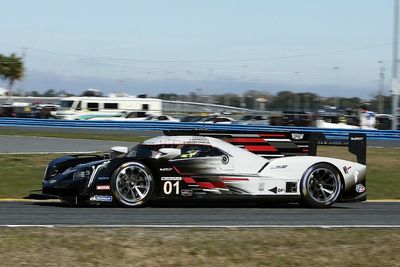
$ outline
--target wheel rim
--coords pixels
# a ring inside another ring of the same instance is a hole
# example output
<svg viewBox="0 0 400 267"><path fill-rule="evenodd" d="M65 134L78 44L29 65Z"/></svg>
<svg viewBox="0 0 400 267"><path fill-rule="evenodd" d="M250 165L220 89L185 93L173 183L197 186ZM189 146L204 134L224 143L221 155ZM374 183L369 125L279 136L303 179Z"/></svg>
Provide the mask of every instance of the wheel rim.
<svg viewBox="0 0 400 267"><path fill-rule="evenodd" d="M307 182L307 189L311 197L316 201L321 203L325 203L335 198L339 189L339 181L337 175L333 171L326 168L318 168L311 173Z"/></svg>
<svg viewBox="0 0 400 267"><path fill-rule="evenodd" d="M118 193L124 201L132 203L138 202L144 199L148 194L150 190L151 182L151 177L149 173L145 169L140 166L136 165L131 165L122 169L118 174L116 178L116 189Z"/></svg>

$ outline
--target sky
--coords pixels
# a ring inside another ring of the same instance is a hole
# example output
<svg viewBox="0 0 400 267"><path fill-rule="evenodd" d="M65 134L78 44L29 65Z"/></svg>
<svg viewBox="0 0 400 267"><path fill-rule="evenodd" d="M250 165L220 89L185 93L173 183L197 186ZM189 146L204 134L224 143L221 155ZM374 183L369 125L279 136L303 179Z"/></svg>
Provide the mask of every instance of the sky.
<svg viewBox="0 0 400 267"><path fill-rule="evenodd" d="M15 91L22 86L26 91L54 89L77 93L89 88L97 88L106 93L123 92L135 95L145 93L154 96L162 92L184 94L194 91L204 94L227 93L242 93L247 90L261 90L273 93L283 90L303 92L314 92L324 96L359 96L368 99L377 93L380 68L385 67L385 90L388 95L391 75L393 0L387 0L220 0L142 0L107 0L37 0L33 1L17 0L0 0L2 11L0 27L0 54L16 53L20 55L25 51L26 76L24 82L16 84ZM0 81L0 87L6 87L5 81Z"/></svg>

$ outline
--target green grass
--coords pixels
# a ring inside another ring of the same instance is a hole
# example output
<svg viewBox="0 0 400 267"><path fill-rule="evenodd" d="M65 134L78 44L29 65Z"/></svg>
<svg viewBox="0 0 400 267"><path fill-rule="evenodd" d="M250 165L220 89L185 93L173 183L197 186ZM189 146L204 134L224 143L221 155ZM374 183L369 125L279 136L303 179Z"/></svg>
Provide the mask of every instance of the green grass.
<svg viewBox="0 0 400 267"><path fill-rule="evenodd" d="M109 133L103 133L87 132L81 131L83 132L66 132L65 130L57 131L44 130L18 129L5 129L0 127L0 135L15 136L26 136L49 137L61 138L80 139L105 140L119 141L136 142L142 142L150 137L134 135L132 132L126 131L126 134L124 134L120 131L109 131Z"/></svg>
<svg viewBox="0 0 400 267"><path fill-rule="evenodd" d="M28 195L30 190L41 189L41 181L43 178L44 171L49 161L59 156L55 154L31 155L14 155L0 154L0 198L20 198Z"/></svg>
<svg viewBox="0 0 400 267"><path fill-rule="evenodd" d="M72 229L62 228L55 229L33 228L18 229L0 228L0 257L2 266L19 266L23 265L36 266L173 266L314 266L400 266L398 259L398 251L400 251L400 229L395 229L210 229L166 229L126 228L116 229L94 228L76 228Z"/></svg>

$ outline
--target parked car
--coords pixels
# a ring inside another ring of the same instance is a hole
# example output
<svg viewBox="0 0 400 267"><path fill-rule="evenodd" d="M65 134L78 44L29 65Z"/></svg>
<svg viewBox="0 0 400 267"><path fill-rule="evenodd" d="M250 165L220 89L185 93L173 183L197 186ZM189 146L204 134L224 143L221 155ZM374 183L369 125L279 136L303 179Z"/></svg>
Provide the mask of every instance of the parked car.
<svg viewBox="0 0 400 267"><path fill-rule="evenodd" d="M240 120L241 124L268 124L270 123L268 117L263 115L252 115L248 114L241 117Z"/></svg>
<svg viewBox="0 0 400 267"><path fill-rule="evenodd" d="M197 121L197 123L207 123L226 124L231 124L236 122L235 120L229 117L223 116L209 116Z"/></svg>

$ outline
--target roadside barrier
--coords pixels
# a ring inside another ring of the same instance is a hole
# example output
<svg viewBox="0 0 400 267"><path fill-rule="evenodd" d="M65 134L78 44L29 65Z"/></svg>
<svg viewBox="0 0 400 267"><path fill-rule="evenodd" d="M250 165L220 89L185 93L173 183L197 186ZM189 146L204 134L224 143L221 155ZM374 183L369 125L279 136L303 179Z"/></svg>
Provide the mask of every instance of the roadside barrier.
<svg viewBox="0 0 400 267"><path fill-rule="evenodd" d="M341 139L346 139L349 133L363 133L367 135L368 139L373 140L400 140L400 131L384 130L343 129L333 129L310 127L277 126L263 125L222 124L195 123L177 122L147 121L130 121L126 122L116 121L96 121L74 120L37 119L15 118L0 118L0 126L19 127L59 128L75 128L92 129L137 131L142 130L154 130L158 131L167 130L192 130L196 129L223 130L252 131L274 131L317 132L324 133L328 138Z"/></svg>

